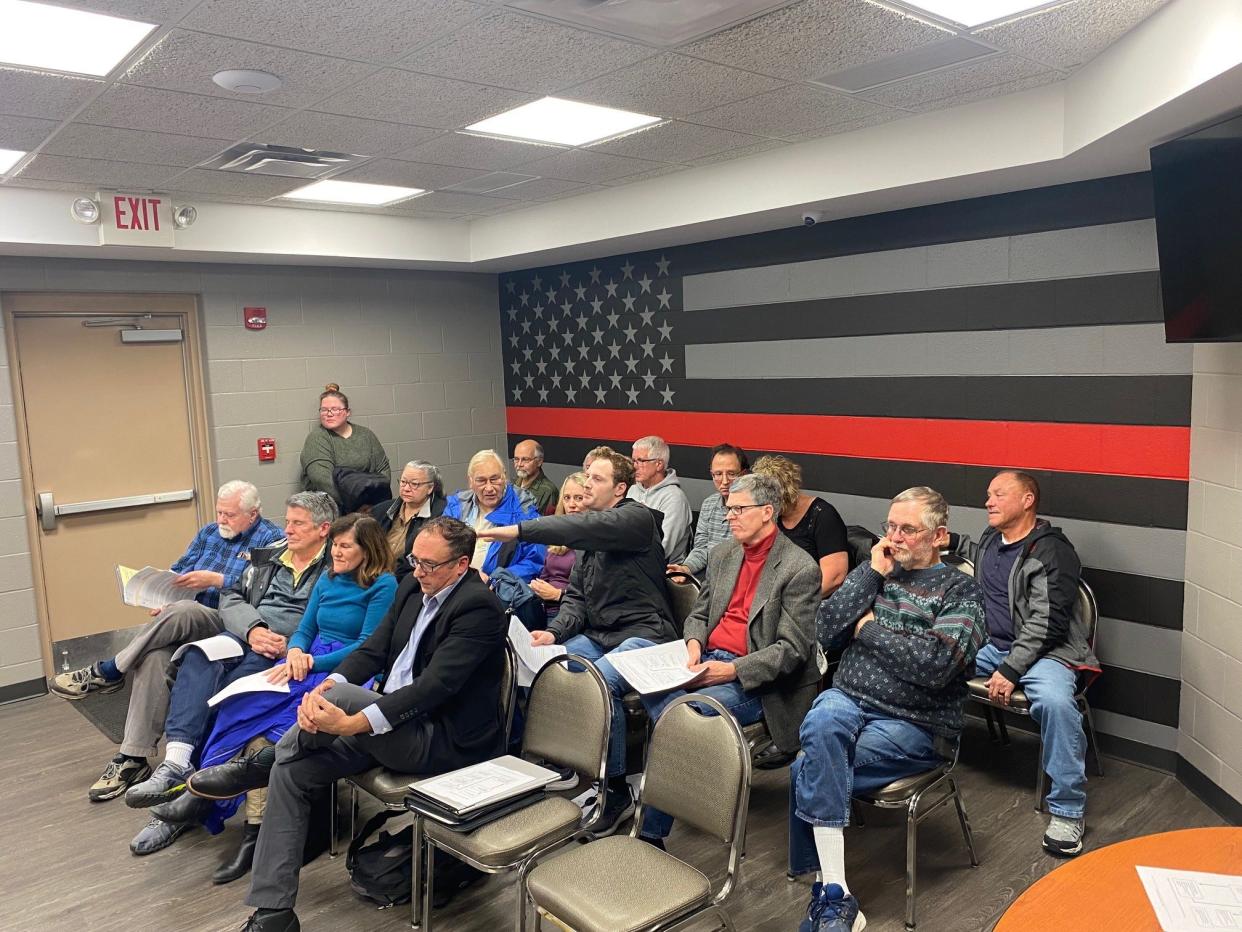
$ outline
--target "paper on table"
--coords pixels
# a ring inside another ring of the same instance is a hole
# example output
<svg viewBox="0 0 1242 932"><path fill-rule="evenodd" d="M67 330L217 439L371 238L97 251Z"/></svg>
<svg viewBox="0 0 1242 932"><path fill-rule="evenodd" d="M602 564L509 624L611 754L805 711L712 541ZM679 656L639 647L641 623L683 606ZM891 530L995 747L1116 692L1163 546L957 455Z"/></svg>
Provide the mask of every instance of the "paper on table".
<svg viewBox="0 0 1242 932"><path fill-rule="evenodd" d="M1163 932L1211 932L1242 929L1242 876L1218 874L1141 866L1135 866Z"/></svg>
<svg viewBox="0 0 1242 932"><path fill-rule="evenodd" d="M208 660L213 661L242 656L244 651L240 642L229 634L220 634L208 638L186 643L177 648L170 660L176 662L191 648L196 648L202 651Z"/></svg>
<svg viewBox="0 0 1242 932"><path fill-rule="evenodd" d="M464 813L514 797L548 784L560 776L554 771L507 755L499 758L410 784L410 788L422 795L438 801L458 813Z"/></svg>
<svg viewBox="0 0 1242 932"><path fill-rule="evenodd" d="M264 692L283 693L287 694L291 691L287 682L276 684L268 682L266 678L266 670L257 673L242 677L223 688L208 700L208 706L214 707L226 699L236 695Z"/></svg>
<svg viewBox="0 0 1242 932"><path fill-rule="evenodd" d="M195 598L197 590L175 586L173 582L180 574L147 566L140 570L118 565L116 571L123 602L129 605L148 608L159 608L176 601Z"/></svg>
<svg viewBox="0 0 1242 932"><path fill-rule="evenodd" d="M616 671L622 675L633 689L643 694L664 692L684 685L700 675L688 668L689 656L685 641L678 640L634 650L609 652L606 657Z"/></svg>
<svg viewBox="0 0 1242 932"><path fill-rule="evenodd" d="M563 645L553 645L531 646L531 634L516 617L511 616L508 635L519 661L517 675L519 686L530 686L536 673L550 660L567 652Z"/></svg>

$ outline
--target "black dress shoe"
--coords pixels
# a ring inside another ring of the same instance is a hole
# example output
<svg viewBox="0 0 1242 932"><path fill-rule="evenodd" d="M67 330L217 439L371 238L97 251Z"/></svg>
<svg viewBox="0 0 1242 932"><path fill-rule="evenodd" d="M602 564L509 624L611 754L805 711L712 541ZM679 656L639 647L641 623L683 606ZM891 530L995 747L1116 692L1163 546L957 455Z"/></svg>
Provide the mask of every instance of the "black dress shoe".
<svg viewBox="0 0 1242 932"><path fill-rule="evenodd" d="M200 798L187 793L183 793L172 800L150 808L151 813L161 820L173 824L196 824L201 822L208 814L213 804L211 800Z"/></svg>
<svg viewBox="0 0 1242 932"><path fill-rule="evenodd" d="M187 788L194 796L212 800L223 800L233 798L251 790L267 786L271 769L275 761L275 747L269 745L249 757L236 759L222 764L197 771L193 774L194 780L187 782Z"/></svg>
<svg viewBox="0 0 1242 932"><path fill-rule="evenodd" d="M239 847L230 859L224 862L213 872L212 882L217 885L229 883L246 875L252 868L254 853L257 842L260 826L256 824L245 823L243 829L243 835Z"/></svg>
<svg viewBox="0 0 1242 932"><path fill-rule="evenodd" d="M300 932L300 922L292 909L273 910L261 909L253 913L242 928L241 932Z"/></svg>

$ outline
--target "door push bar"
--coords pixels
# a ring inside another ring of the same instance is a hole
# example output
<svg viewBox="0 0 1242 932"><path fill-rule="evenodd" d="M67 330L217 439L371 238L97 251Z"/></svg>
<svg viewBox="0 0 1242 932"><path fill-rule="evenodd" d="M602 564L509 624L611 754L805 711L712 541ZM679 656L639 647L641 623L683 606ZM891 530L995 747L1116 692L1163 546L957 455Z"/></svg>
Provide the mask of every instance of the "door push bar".
<svg viewBox="0 0 1242 932"><path fill-rule="evenodd" d="M37 496L36 509L40 518L41 526L44 531L53 531L57 525L57 518L61 516L122 509L173 502L193 500L195 494L193 489L173 491L56 505L52 491L40 492Z"/></svg>

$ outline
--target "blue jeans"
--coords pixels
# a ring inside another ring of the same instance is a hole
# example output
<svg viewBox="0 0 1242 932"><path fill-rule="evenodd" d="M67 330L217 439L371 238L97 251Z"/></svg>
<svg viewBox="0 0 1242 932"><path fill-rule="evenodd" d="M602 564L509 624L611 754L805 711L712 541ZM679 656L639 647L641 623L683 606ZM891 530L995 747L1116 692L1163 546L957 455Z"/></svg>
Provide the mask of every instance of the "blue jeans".
<svg viewBox="0 0 1242 932"><path fill-rule="evenodd" d="M241 657L211 662L201 650L193 649L187 651L181 659L178 674L170 696L169 709L165 722L165 733L167 740L192 744L198 751L209 731L214 718L214 710L207 705L208 699L226 685L244 676L268 669L276 662L247 648Z"/></svg>
<svg viewBox="0 0 1242 932"><path fill-rule="evenodd" d="M849 823L851 797L881 788L900 778L931 770L944 760L934 747L934 735L929 729L865 706L839 689L833 687L819 695L800 727L801 752L791 767L790 820L790 873L801 874L820 868L811 826L843 827Z"/></svg>
<svg viewBox="0 0 1242 932"><path fill-rule="evenodd" d="M691 691L697 694L709 696L721 703L742 726L753 724L763 719L763 711L761 698L746 692L736 680ZM670 833L674 820L671 816L653 807L648 807L645 812L641 830L642 836L650 838L665 838ZM657 722L665 710L672 702L688 693L686 689L677 689L665 693L640 696L652 723ZM701 661L733 662L738 655L722 650L710 650L702 655ZM618 650L627 650L639 647L652 646L655 642L634 638L626 641ZM695 704L696 710L708 715L716 714L707 707Z"/></svg>
<svg viewBox="0 0 1242 932"><path fill-rule="evenodd" d="M568 653L576 655L592 662L603 676L612 697L612 715L607 770L607 777L623 777L626 772L625 712L621 699L629 690L628 684L606 659L607 651L585 635L578 634L563 643ZM631 644L638 641L637 646L647 646L650 642L635 638L623 642L615 650L632 649Z"/></svg>
<svg viewBox="0 0 1242 932"><path fill-rule="evenodd" d="M1043 744L1041 765L1050 778L1051 787L1047 797L1048 809L1054 815L1075 819L1084 817L1086 776L1085 767L1086 739L1082 725L1082 715L1074 699L1077 680L1075 671L1056 660L1046 657L1037 661L1018 682L1030 701L1032 717L1040 727ZM976 676L990 676L1009 654L988 642L978 651L976 659Z"/></svg>

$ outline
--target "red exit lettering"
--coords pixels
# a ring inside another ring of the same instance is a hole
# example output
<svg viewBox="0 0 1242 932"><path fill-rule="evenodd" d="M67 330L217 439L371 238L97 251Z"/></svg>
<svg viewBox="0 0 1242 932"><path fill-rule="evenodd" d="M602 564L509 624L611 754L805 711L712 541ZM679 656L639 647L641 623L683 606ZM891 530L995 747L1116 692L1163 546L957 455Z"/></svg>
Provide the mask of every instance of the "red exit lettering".
<svg viewBox="0 0 1242 932"><path fill-rule="evenodd" d="M114 215L117 229L142 230L160 230L158 208L162 201L158 198L132 197L117 194L114 198Z"/></svg>

